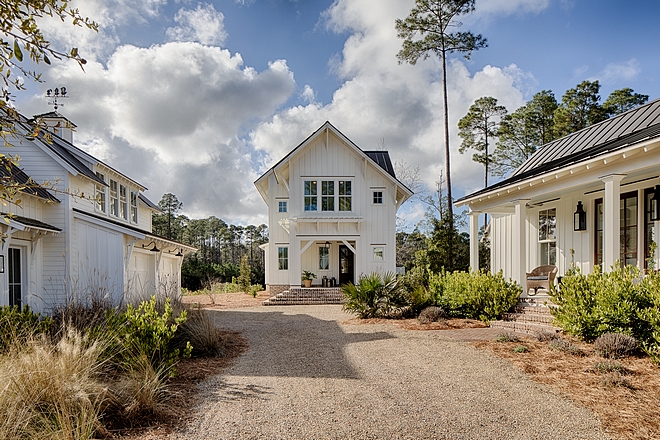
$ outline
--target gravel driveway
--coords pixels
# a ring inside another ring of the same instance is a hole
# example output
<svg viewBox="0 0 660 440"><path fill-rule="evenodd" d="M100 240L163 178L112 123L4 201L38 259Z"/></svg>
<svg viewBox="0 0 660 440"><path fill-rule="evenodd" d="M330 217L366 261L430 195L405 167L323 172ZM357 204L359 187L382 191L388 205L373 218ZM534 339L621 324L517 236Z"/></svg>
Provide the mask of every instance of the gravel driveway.
<svg viewBox="0 0 660 440"><path fill-rule="evenodd" d="M506 362L464 343L447 338L437 331L407 331L388 324L362 324L344 323L352 317L343 313L340 306L278 306L216 311L212 312L219 326L243 332L251 347L228 371L201 384L202 403L195 408L196 416L181 432L170 437L185 439L417 439L607 439L594 414L555 394L547 387L532 382Z"/></svg>

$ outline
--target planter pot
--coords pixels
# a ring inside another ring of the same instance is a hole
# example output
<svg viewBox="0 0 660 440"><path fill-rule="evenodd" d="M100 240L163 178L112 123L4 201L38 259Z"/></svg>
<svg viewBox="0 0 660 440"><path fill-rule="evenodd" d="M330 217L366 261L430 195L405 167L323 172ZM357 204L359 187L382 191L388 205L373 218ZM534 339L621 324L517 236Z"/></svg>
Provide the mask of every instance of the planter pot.
<svg viewBox="0 0 660 440"><path fill-rule="evenodd" d="M310 279L308 280L303 280L304 286L306 288L310 288L312 283L312 280Z"/></svg>

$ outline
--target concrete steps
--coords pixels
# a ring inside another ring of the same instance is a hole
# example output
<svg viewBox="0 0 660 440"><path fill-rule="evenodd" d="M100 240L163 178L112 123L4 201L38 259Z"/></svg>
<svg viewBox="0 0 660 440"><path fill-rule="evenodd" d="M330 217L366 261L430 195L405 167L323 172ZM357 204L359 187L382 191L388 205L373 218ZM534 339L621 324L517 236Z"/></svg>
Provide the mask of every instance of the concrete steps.
<svg viewBox="0 0 660 440"><path fill-rule="evenodd" d="M554 326L554 317L551 315L549 307L544 305L530 305L526 303L520 303L514 310L514 312L504 314L501 320L491 322L490 327L510 331L517 333L535 335L541 332L551 332L555 333L560 331L560 328Z"/></svg>
<svg viewBox="0 0 660 440"><path fill-rule="evenodd" d="M282 305L306 305L329 304L342 304L344 301L344 297L339 288L292 288L276 295L262 302L263 306Z"/></svg>

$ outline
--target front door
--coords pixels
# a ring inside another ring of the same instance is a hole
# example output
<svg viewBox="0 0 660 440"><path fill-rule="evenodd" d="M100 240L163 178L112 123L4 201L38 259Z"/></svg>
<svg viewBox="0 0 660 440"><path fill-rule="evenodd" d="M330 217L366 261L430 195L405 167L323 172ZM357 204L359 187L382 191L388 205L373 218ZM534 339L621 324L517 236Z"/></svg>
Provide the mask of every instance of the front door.
<svg viewBox="0 0 660 440"><path fill-rule="evenodd" d="M8 277L9 299L9 307L16 306L21 309L22 305L22 273L21 248L9 248L8 253Z"/></svg>
<svg viewBox="0 0 660 440"><path fill-rule="evenodd" d="M348 247L344 245L339 245L339 266L340 270L339 279L339 284L342 285L348 283L354 283L354 254Z"/></svg>

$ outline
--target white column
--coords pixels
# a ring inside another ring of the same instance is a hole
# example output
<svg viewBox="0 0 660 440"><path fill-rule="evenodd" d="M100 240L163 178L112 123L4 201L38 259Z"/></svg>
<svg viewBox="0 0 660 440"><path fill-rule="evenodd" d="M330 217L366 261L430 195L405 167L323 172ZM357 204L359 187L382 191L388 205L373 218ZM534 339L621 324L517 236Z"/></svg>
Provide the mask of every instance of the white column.
<svg viewBox="0 0 660 440"><path fill-rule="evenodd" d="M289 249L289 283L291 287L300 287L301 283L301 264L300 239L295 235L291 237Z"/></svg>
<svg viewBox="0 0 660 440"><path fill-rule="evenodd" d="M479 271L479 250L478 227L478 221L479 213L471 210L468 214L469 218L470 260L470 271Z"/></svg>
<svg viewBox="0 0 660 440"><path fill-rule="evenodd" d="M514 202L515 209L512 228L512 279L518 282L525 290L526 282L527 256L526 223L526 204L530 199L519 199Z"/></svg>
<svg viewBox="0 0 660 440"><path fill-rule="evenodd" d="M599 178L605 185L605 192L603 200L603 256L602 269L606 272L611 270L611 268L620 257L620 182L626 176L622 174L612 174Z"/></svg>

